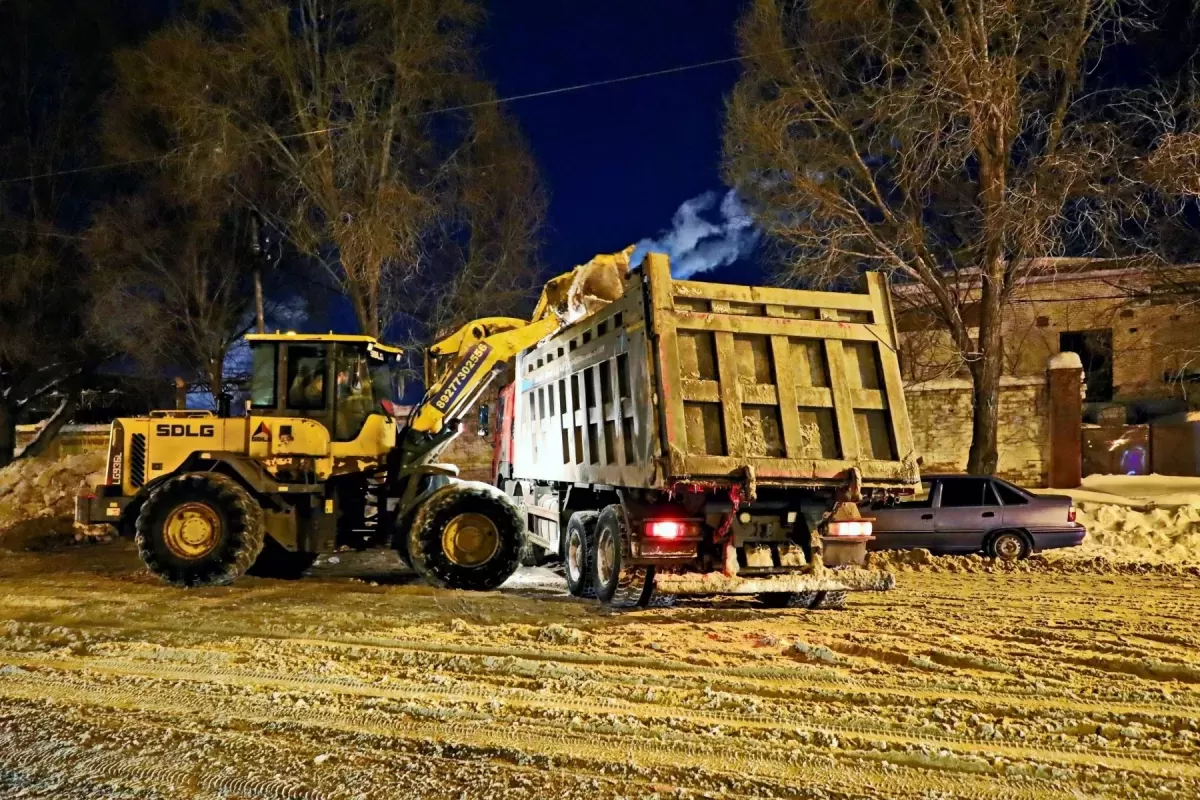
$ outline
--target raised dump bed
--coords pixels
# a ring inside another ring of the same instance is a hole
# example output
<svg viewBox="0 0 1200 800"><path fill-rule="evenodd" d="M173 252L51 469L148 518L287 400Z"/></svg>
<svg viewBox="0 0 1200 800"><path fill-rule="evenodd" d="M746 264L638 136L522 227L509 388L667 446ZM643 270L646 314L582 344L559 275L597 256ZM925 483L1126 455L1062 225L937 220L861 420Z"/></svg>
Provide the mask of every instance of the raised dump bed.
<svg viewBox="0 0 1200 800"><path fill-rule="evenodd" d="M864 495L909 491L918 477L896 353L895 328L885 279L869 272L865 294L749 287L671 279L667 257L650 254L618 300L520 355L514 384L506 388L497 456L498 481L523 505L535 544L566 559L568 576L586 592L589 573L603 600L623 569L645 588L692 593L796 594L813 581L833 592L823 568L861 559L870 524L859 517L855 503ZM679 522L673 536L656 535L658 521ZM860 578L874 586L882 579L846 574L839 583L846 588ZM578 534L567 535L574 514Z"/></svg>

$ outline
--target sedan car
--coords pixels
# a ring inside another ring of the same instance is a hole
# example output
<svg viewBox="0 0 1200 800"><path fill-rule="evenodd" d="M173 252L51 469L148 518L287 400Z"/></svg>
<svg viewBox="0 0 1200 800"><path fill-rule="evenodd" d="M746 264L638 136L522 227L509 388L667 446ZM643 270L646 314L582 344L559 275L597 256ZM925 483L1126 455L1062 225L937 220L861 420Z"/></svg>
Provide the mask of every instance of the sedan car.
<svg viewBox="0 0 1200 800"><path fill-rule="evenodd" d="M1072 498L1058 495L1035 495L995 477L958 475L934 475L923 478L920 492L908 500L871 506L868 514L874 518L874 540L868 544L870 550L885 550L923 548L937 554L981 553L1001 560L1016 560L1047 549L1077 546L1085 539L1086 529L1076 521Z"/></svg>

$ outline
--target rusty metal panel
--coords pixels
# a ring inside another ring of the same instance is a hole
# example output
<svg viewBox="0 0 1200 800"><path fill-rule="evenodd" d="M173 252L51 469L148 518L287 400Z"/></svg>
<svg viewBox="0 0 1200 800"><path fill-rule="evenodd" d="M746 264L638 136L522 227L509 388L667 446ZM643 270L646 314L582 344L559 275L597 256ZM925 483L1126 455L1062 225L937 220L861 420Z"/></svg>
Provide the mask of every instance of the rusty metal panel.
<svg viewBox="0 0 1200 800"><path fill-rule="evenodd" d="M782 484L841 482L858 466L866 485L908 484L916 480L916 461L897 359L895 326L887 288L882 275L868 275L866 294L803 291L671 280L666 258L651 255L643 265L651 299L650 327L657 338L660 414L666 437L668 480L743 480L750 467L757 483Z"/></svg>

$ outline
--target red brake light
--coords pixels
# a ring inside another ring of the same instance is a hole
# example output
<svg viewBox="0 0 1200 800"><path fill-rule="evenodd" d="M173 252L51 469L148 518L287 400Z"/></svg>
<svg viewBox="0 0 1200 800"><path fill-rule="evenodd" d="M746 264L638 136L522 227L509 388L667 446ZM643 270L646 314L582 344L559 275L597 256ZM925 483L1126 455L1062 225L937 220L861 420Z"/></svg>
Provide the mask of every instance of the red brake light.
<svg viewBox="0 0 1200 800"><path fill-rule="evenodd" d="M677 539L684 535L685 529L684 524L676 521L664 520L652 521L647 523L645 530L648 537L663 539Z"/></svg>
<svg viewBox="0 0 1200 800"><path fill-rule="evenodd" d="M1076 509L1072 504L1068 510L1068 522L1074 523L1076 520Z"/></svg>

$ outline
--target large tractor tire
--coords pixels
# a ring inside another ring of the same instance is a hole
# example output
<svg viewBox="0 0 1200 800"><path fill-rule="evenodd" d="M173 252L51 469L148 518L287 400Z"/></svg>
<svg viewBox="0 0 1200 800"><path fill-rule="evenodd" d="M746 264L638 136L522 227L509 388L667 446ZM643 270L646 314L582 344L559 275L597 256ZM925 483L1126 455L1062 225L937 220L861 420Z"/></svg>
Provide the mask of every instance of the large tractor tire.
<svg viewBox="0 0 1200 800"><path fill-rule="evenodd" d="M496 589L517 570L526 539L523 522L514 503L499 490L487 484L463 481L452 483L437 490L426 499L417 512L408 536L408 555L413 568L430 584L443 588L484 591Z"/></svg>
<svg viewBox="0 0 1200 800"><path fill-rule="evenodd" d="M653 590L653 567L625 566L624 545L628 528L623 510L619 504L606 507L600 514L595 533L594 554L590 562L592 569L592 581L596 597L605 606L615 609L622 609L648 606Z"/></svg>
<svg viewBox="0 0 1200 800"><path fill-rule="evenodd" d="M244 574L259 556L264 544L264 512L252 496L237 481L218 473L186 473L170 478L153 490L137 516L135 539L141 558L148 570L169 584L181 587L192 587L227 584Z"/></svg>
<svg viewBox="0 0 1200 800"><path fill-rule="evenodd" d="M594 597L595 593L592 580L595 535L599 514L594 511L581 511L571 514L561 546L561 555L567 587L570 594L577 597Z"/></svg>
<svg viewBox="0 0 1200 800"><path fill-rule="evenodd" d="M249 569L248 574L258 577L291 580L299 579L315 562L317 554L313 553L289 551L269 536L266 536L260 554Z"/></svg>

